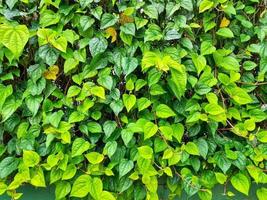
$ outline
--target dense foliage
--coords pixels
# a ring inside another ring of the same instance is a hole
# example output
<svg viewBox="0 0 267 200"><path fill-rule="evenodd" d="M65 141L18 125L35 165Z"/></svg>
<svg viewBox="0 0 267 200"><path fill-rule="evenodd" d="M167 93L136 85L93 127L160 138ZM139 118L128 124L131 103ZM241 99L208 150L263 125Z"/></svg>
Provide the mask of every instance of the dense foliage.
<svg viewBox="0 0 267 200"><path fill-rule="evenodd" d="M237 192L249 195L250 187L253 182L260 184L256 192L257 197L261 200L266 200L267 194L267 148L267 87L266 83L267 73L267 18L266 1L256 0L127 0L0 0L0 183L0 195L6 194L17 200L23 195L17 191L22 185L29 184L38 187L55 186L56 200L77 198L101 200L126 199L159 199L159 184L168 191L168 199L178 198L183 191L189 196L198 195L201 200L212 200L212 189L217 184L224 184L224 194L230 196ZM236 190L228 189L229 184Z"/></svg>

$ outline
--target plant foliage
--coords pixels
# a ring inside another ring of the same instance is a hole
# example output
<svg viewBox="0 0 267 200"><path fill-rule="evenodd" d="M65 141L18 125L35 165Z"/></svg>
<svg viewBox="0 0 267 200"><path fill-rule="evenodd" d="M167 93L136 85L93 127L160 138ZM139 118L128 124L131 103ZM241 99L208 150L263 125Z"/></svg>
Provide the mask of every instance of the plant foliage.
<svg viewBox="0 0 267 200"><path fill-rule="evenodd" d="M17 200L23 195L17 191L22 185L29 184L38 187L55 186L55 196L57 200L80 198L84 199L107 200L119 199L154 200L160 199L160 188L162 184L167 191L168 199L179 197L183 192L189 196L198 195L201 200L212 200L212 188L218 184L224 185L224 195L232 196L237 191L249 196L251 183L262 184L256 193L259 200L263 200L267 198L267 137L267 83L267 19L266 0L152 0L148 1L136 0L0 0L0 195L6 194ZM232 185L235 190L230 191L227 185Z"/></svg>

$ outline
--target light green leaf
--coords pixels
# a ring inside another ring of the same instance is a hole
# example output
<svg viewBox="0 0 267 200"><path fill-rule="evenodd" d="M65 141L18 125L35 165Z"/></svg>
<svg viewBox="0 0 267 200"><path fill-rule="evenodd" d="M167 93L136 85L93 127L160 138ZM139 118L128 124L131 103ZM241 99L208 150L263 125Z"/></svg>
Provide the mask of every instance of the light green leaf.
<svg viewBox="0 0 267 200"><path fill-rule="evenodd" d="M152 159L153 155L153 149L151 147L147 146L140 146L142 147L138 147L138 151L139 155L140 156L146 159Z"/></svg>
<svg viewBox="0 0 267 200"><path fill-rule="evenodd" d="M82 175L78 177L75 181L72 187L71 193L70 196L73 197L77 197L81 198L87 196L88 192L89 194L90 188L90 183L92 180L90 176L88 175Z"/></svg>
<svg viewBox="0 0 267 200"><path fill-rule="evenodd" d="M15 58L18 58L21 54L25 46L28 41L29 37L29 32L28 28L24 25L20 25L14 26L5 24L1 24L3 25L0 25L0 42L6 47L14 54Z"/></svg>
<svg viewBox="0 0 267 200"><path fill-rule="evenodd" d="M125 94L123 94L123 102L127 110L128 113L131 109L132 109L136 102L136 97L134 95L130 94L131 95Z"/></svg>
<svg viewBox="0 0 267 200"><path fill-rule="evenodd" d="M207 62L206 64L206 60L204 56L202 55L192 54L192 60L197 70L198 75L201 73L206 66Z"/></svg>
<svg viewBox="0 0 267 200"><path fill-rule="evenodd" d="M86 141L82 138L76 138L73 142L71 152L72 157L78 156L80 155L89 149L90 145L91 144L87 141Z"/></svg>
<svg viewBox="0 0 267 200"><path fill-rule="evenodd" d="M95 199L99 199L101 198L101 194L103 190L103 184L101 179L96 177L92 179L91 179L89 188L90 188L89 192L91 196Z"/></svg>
<svg viewBox="0 0 267 200"><path fill-rule="evenodd" d="M214 4L215 3L209 0L202 0L199 7L199 13L201 13L213 7Z"/></svg>
<svg viewBox="0 0 267 200"><path fill-rule="evenodd" d="M147 122L144 126L144 140L145 140L151 137L156 134L158 130L158 126L155 124L151 122Z"/></svg>
<svg viewBox="0 0 267 200"><path fill-rule="evenodd" d="M233 32L228 28L220 28L216 33L217 35L227 38L233 38L234 36Z"/></svg>
<svg viewBox="0 0 267 200"><path fill-rule="evenodd" d="M73 58L69 58L65 60L64 67L64 72L65 74L76 68L79 63L79 61Z"/></svg>
<svg viewBox="0 0 267 200"><path fill-rule="evenodd" d="M267 131L266 130L263 130L259 131L256 135L257 139L261 142L263 143L267 143Z"/></svg>
<svg viewBox="0 0 267 200"><path fill-rule="evenodd" d="M94 95L102 99L103 99L107 98L105 96L105 89L103 87L99 86L94 86L90 88L90 92Z"/></svg>
<svg viewBox="0 0 267 200"><path fill-rule="evenodd" d="M36 168L32 168L31 171L31 178L30 182L33 186L40 187L46 187L44 174L42 168L40 167L34 167Z"/></svg>
<svg viewBox="0 0 267 200"><path fill-rule="evenodd" d="M259 188L259 190L258 188L256 192L258 199L259 200L265 200L267 196L267 189L265 188Z"/></svg>
<svg viewBox="0 0 267 200"><path fill-rule="evenodd" d="M40 161L40 157L39 154L33 151L28 150L24 150L23 153L23 162L25 165L25 166L29 167L33 167L37 165Z"/></svg>
<svg viewBox="0 0 267 200"><path fill-rule="evenodd" d="M244 194L247 195L249 194L250 184L250 180L243 174L239 172L239 173L233 176L230 181L231 181L232 184L235 189Z"/></svg>
<svg viewBox="0 0 267 200"><path fill-rule="evenodd" d="M56 184L55 193L56 199L61 199L65 197L66 195L70 193L71 189L71 184L69 182L63 181L61 181Z"/></svg>
<svg viewBox="0 0 267 200"><path fill-rule="evenodd" d="M185 151L190 154L193 155L199 155L199 151L198 147L195 143L191 142L188 142L185 146Z"/></svg>
<svg viewBox="0 0 267 200"><path fill-rule="evenodd" d="M139 110L139 112L147 108L151 105L151 101L148 99L144 97L143 97L137 100L138 112Z"/></svg>
<svg viewBox="0 0 267 200"><path fill-rule="evenodd" d="M173 110L166 105L165 104L161 104L157 106L156 109L156 115L160 118L168 118L173 116L177 116L176 115Z"/></svg>
<svg viewBox="0 0 267 200"><path fill-rule="evenodd" d="M102 162L104 158L104 155L97 152L91 152L85 155L85 156L90 163L94 164L98 164Z"/></svg>

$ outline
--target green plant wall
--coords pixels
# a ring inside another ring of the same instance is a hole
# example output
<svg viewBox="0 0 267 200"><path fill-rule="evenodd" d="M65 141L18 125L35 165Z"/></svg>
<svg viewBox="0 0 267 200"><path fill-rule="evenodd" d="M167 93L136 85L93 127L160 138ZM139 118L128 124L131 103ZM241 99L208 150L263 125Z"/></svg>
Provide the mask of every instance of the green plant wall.
<svg viewBox="0 0 267 200"><path fill-rule="evenodd" d="M23 194L21 187L25 185L31 185L35 187L55 187L55 200L69 199L120 200L130 199L139 200L155 200L163 198L159 195L163 185L166 190L166 199L181 199L181 194L203 200L216 199L213 188L222 185L224 196L245 195L250 199L256 196L260 200L266 200L267 196L267 103L267 16L266 1L261 0L107 0L0 0L0 195L7 195L14 199L20 199ZM256 191L250 194L252 183L259 184Z"/></svg>

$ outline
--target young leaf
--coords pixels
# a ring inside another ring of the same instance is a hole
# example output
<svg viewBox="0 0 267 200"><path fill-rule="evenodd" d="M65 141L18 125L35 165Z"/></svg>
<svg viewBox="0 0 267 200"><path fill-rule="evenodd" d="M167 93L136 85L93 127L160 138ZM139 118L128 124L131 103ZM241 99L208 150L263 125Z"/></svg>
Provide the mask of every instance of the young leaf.
<svg viewBox="0 0 267 200"><path fill-rule="evenodd" d="M250 184L250 180L246 177L248 176L246 176L240 172L238 173L231 178L231 182L234 188L244 194L247 195L249 194Z"/></svg>

